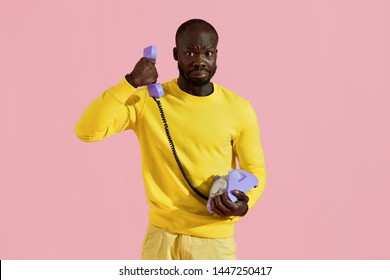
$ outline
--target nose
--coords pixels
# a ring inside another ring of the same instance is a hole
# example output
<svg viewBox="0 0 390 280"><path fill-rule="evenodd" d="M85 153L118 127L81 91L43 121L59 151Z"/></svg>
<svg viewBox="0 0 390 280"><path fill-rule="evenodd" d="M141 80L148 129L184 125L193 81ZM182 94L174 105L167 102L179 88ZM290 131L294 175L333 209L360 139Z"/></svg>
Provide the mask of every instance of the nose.
<svg viewBox="0 0 390 280"><path fill-rule="evenodd" d="M195 56L193 64L194 68L205 68L206 66L206 64L204 60L202 55L198 55L196 56Z"/></svg>

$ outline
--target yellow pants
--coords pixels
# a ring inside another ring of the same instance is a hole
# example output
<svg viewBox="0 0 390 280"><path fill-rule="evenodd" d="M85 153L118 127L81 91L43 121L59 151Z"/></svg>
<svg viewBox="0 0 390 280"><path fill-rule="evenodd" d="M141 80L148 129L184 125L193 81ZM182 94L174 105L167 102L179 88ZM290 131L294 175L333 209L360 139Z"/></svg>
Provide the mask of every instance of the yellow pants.
<svg viewBox="0 0 390 280"><path fill-rule="evenodd" d="M218 239L202 238L180 234L171 233L164 230L153 225L149 224L143 243L142 256L142 260L235 260L236 245L233 237L231 238Z"/></svg>

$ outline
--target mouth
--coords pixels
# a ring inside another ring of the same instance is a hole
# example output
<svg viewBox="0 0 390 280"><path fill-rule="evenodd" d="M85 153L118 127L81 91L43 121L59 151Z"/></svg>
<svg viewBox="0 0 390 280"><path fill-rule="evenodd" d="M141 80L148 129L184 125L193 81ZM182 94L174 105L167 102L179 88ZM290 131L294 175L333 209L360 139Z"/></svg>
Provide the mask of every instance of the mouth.
<svg viewBox="0 0 390 280"><path fill-rule="evenodd" d="M207 70L201 69L203 70L195 70L189 71L188 75L191 77L198 78L204 78L209 76L210 74L211 73Z"/></svg>

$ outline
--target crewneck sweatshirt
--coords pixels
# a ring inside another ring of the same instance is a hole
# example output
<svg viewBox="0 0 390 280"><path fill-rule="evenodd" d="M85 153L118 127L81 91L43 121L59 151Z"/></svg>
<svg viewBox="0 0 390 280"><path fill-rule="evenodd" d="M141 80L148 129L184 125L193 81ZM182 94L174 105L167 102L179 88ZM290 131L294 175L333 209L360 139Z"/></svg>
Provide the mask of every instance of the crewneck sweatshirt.
<svg viewBox="0 0 390 280"><path fill-rule="evenodd" d="M157 104L149 95L146 87L134 88L123 78L118 84L110 88L92 102L84 112L75 127L76 134L81 140L89 142L98 141L129 129L133 130L139 140L142 157L142 173L149 211L149 222L170 232L208 238L225 238L234 236L234 226L240 217L221 217L209 213L206 208L206 201L198 196L187 184L176 162L168 140ZM178 156L192 183L202 194L208 195L213 182L217 176L225 175L239 163L239 168L252 173L259 179L259 185L247 192L249 199L248 208L252 209L263 193L266 181L266 174L263 151L260 141L260 133L256 114L249 102L238 95L213 82L213 93L207 96L195 96L182 91L178 85L177 78L163 84L164 95L160 100ZM130 184L132 188L143 187Z"/></svg>

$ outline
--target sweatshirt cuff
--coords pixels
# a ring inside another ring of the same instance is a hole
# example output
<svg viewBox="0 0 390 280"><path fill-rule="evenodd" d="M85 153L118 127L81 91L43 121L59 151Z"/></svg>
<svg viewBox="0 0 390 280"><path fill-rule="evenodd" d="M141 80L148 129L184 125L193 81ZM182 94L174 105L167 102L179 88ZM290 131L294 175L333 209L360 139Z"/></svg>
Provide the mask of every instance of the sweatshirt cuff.
<svg viewBox="0 0 390 280"><path fill-rule="evenodd" d="M120 82L116 85L110 88L110 90L113 94L116 99L122 103L125 103L128 99L137 89L130 85L125 78L126 77L123 77Z"/></svg>

